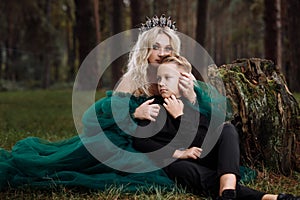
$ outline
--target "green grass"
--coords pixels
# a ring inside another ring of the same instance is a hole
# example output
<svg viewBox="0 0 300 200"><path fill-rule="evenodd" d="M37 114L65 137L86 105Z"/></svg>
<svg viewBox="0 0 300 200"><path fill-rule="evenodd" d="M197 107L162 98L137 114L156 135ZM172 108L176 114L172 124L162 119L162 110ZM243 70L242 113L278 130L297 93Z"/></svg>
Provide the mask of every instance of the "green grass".
<svg viewBox="0 0 300 200"><path fill-rule="evenodd" d="M300 93L295 93L294 96L300 105Z"/></svg>
<svg viewBox="0 0 300 200"><path fill-rule="evenodd" d="M6 92L0 92L0 135L1 147L10 149L16 141L29 136L35 136L47 139L53 141L69 137L77 134L73 121L72 114L72 105L71 107L72 99L72 91L44 91L36 90L38 91Z"/></svg>
<svg viewBox="0 0 300 200"><path fill-rule="evenodd" d="M50 90L46 91L40 90L30 91L0 92L0 144L2 148L9 149L19 140L29 136L37 136L51 141L55 141L71 137L78 134L73 123L72 108L72 90ZM114 187L102 192L89 191L85 189L72 189L60 187L56 189L43 190L37 189L10 189L0 192L0 199L39 199L43 200L52 199L66 199L70 200L81 199L166 199L174 200L185 199L201 199L200 197L180 191L165 192L158 190L150 194L142 192L135 194L127 194L122 192L120 188ZM248 185L253 188L271 193L287 192L300 195L300 174L295 172L289 177L285 177L266 170L264 170L254 182ZM300 102L300 94L295 94L296 99ZM98 97L104 94L99 93Z"/></svg>

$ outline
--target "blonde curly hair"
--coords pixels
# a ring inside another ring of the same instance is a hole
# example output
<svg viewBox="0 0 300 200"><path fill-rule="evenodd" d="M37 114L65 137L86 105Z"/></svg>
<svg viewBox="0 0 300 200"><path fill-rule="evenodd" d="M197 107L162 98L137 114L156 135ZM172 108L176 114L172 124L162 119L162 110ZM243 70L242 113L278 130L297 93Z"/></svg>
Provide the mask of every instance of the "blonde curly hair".
<svg viewBox="0 0 300 200"><path fill-rule="evenodd" d="M180 53L181 44L180 39L176 32L168 27L155 27L139 34L138 39L129 55L128 65L127 66L127 70L123 77L131 80L131 85L132 91L139 91L139 93L149 96L153 95L150 90L151 85L148 80L148 75L147 71L148 65L148 59L151 53L152 47L156 39L159 34L163 34L167 35L170 39L170 44L173 49L172 54L177 55Z"/></svg>

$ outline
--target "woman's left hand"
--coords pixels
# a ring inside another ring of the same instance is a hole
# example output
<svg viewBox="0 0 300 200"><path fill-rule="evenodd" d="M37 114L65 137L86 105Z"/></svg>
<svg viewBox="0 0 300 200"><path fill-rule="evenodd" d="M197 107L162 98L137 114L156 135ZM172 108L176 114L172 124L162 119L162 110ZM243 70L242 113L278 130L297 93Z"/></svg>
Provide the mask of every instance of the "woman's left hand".
<svg viewBox="0 0 300 200"><path fill-rule="evenodd" d="M195 80L194 76L190 73L182 72L181 75L182 75L179 79L179 88L183 96L188 99L191 103L195 103L196 101L196 93L194 91L194 80Z"/></svg>

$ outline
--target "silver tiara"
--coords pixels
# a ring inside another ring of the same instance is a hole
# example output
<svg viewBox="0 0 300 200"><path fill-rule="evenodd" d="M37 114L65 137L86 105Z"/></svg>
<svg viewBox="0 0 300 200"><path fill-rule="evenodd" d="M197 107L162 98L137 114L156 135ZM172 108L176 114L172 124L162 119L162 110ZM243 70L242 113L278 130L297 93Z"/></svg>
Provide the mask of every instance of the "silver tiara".
<svg viewBox="0 0 300 200"><path fill-rule="evenodd" d="M141 24L141 27L139 28L140 32L143 32L153 28L154 27L168 27L173 30L176 31L177 29L175 25L176 23L174 20L172 23L171 17L166 18L164 14L163 13L159 19L157 16L153 16L151 20L149 17L146 17L146 22Z"/></svg>

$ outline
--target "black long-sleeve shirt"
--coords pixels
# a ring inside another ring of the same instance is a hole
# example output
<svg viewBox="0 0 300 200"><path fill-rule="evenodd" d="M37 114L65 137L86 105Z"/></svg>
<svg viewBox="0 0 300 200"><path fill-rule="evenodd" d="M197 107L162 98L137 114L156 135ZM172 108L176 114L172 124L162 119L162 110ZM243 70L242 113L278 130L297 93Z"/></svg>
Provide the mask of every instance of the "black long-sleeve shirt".
<svg viewBox="0 0 300 200"><path fill-rule="evenodd" d="M164 101L161 96L156 96L153 104L159 104L161 107L159 114L155 122L150 122L150 120L140 120L135 136L133 140L133 147L139 151L146 153L158 151L151 155L153 159L158 162L162 160L171 158L176 149L187 148L195 146L197 147L201 147L207 131L209 124L209 122L207 118L194 109L188 104L186 99L181 99L184 103L184 108L183 112L184 114L176 118L176 119L171 116L162 105Z"/></svg>

